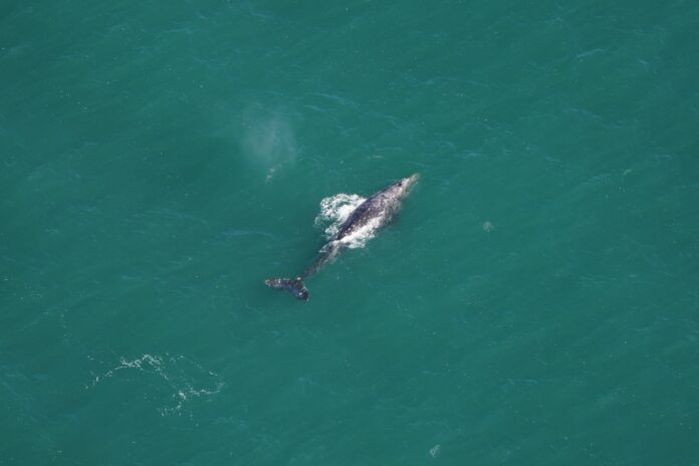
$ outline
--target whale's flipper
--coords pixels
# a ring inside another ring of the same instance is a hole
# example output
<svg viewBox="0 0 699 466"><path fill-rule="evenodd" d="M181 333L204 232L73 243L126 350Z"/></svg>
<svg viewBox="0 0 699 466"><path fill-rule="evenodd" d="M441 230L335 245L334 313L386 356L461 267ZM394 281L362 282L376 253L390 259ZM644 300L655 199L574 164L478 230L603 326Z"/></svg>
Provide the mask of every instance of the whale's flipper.
<svg viewBox="0 0 699 466"><path fill-rule="evenodd" d="M264 282L268 287L286 290L292 293L297 299L305 301L309 298L309 293L307 289L304 285L301 276L294 279L278 278L268 279Z"/></svg>

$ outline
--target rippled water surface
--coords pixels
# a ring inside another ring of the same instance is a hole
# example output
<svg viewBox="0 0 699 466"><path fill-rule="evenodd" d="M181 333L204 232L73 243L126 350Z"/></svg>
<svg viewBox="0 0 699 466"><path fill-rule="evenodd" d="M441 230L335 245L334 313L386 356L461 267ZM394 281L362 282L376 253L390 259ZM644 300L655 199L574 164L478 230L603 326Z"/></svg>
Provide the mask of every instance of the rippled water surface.
<svg viewBox="0 0 699 466"><path fill-rule="evenodd" d="M350 1L346 2L246 1L109 2L8 0L0 3L0 465L491 465L699 465L699 138L699 3L688 1ZM398 178L419 172L422 177L393 224L307 281L312 297L306 304L263 286L265 277L296 274L310 264L341 212L321 200L343 193L365 197Z"/></svg>

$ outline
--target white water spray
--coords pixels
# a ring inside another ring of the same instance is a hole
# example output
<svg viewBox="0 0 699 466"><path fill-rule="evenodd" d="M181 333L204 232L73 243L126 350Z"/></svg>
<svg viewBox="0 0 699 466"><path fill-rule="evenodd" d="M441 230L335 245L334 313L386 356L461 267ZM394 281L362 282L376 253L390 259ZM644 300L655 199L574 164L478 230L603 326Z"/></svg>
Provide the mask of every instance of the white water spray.
<svg viewBox="0 0 699 466"><path fill-rule="evenodd" d="M322 200L320 204L320 211L315 220L315 225L320 227L325 226L324 231L326 237L329 241L337 234L341 226L349 217L356 208L367 199L356 194L339 193L333 196L327 197ZM371 221L351 234L344 237L340 240L343 245L351 249L364 247L367 241L373 237L375 231L379 225L379 220L375 221Z"/></svg>

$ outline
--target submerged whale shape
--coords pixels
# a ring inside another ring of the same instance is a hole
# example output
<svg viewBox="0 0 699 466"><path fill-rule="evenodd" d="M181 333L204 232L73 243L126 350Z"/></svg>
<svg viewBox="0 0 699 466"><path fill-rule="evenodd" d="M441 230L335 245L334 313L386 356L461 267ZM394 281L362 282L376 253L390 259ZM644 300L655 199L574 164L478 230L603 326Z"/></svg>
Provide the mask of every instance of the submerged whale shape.
<svg viewBox="0 0 699 466"><path fill-rule="evenodd" d="M303 280L318 272L323 266L335 259L340 252L354 239L359 235L371 236L374 232L388 223L400 208L403 201L419 178L419 174L413 174L412 176L398 180L382 190L372 195L355 208L328 243L324 245L315 261L299 276L295 278L275 278L265 280L265 284L269 287L288 291L298 299L305 301L310 297L308 290L305 286Z"/></svg>

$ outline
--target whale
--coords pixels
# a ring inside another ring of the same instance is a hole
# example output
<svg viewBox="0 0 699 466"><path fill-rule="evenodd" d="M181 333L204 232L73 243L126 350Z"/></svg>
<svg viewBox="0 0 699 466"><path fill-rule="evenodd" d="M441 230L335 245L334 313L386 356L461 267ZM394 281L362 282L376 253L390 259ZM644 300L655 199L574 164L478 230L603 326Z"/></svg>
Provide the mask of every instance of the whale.
<svg viewBox="0 0 699 466"><path fill-rule="evenodd" d="M419 174L416 173L408 177L397 180L369 197L356 207L339 227L337 231L321 249L315 260L299 275L294 278L271 278L263 281L268 287L290 292L293 296L300 300L305 301L309 300L309 292L305 285L304 280L314 275L330 262L334 261L343 250L355 239L360 236L367 237L373 237L374 233L389 223L402 206L403 202L419 179Z"/></svg>

